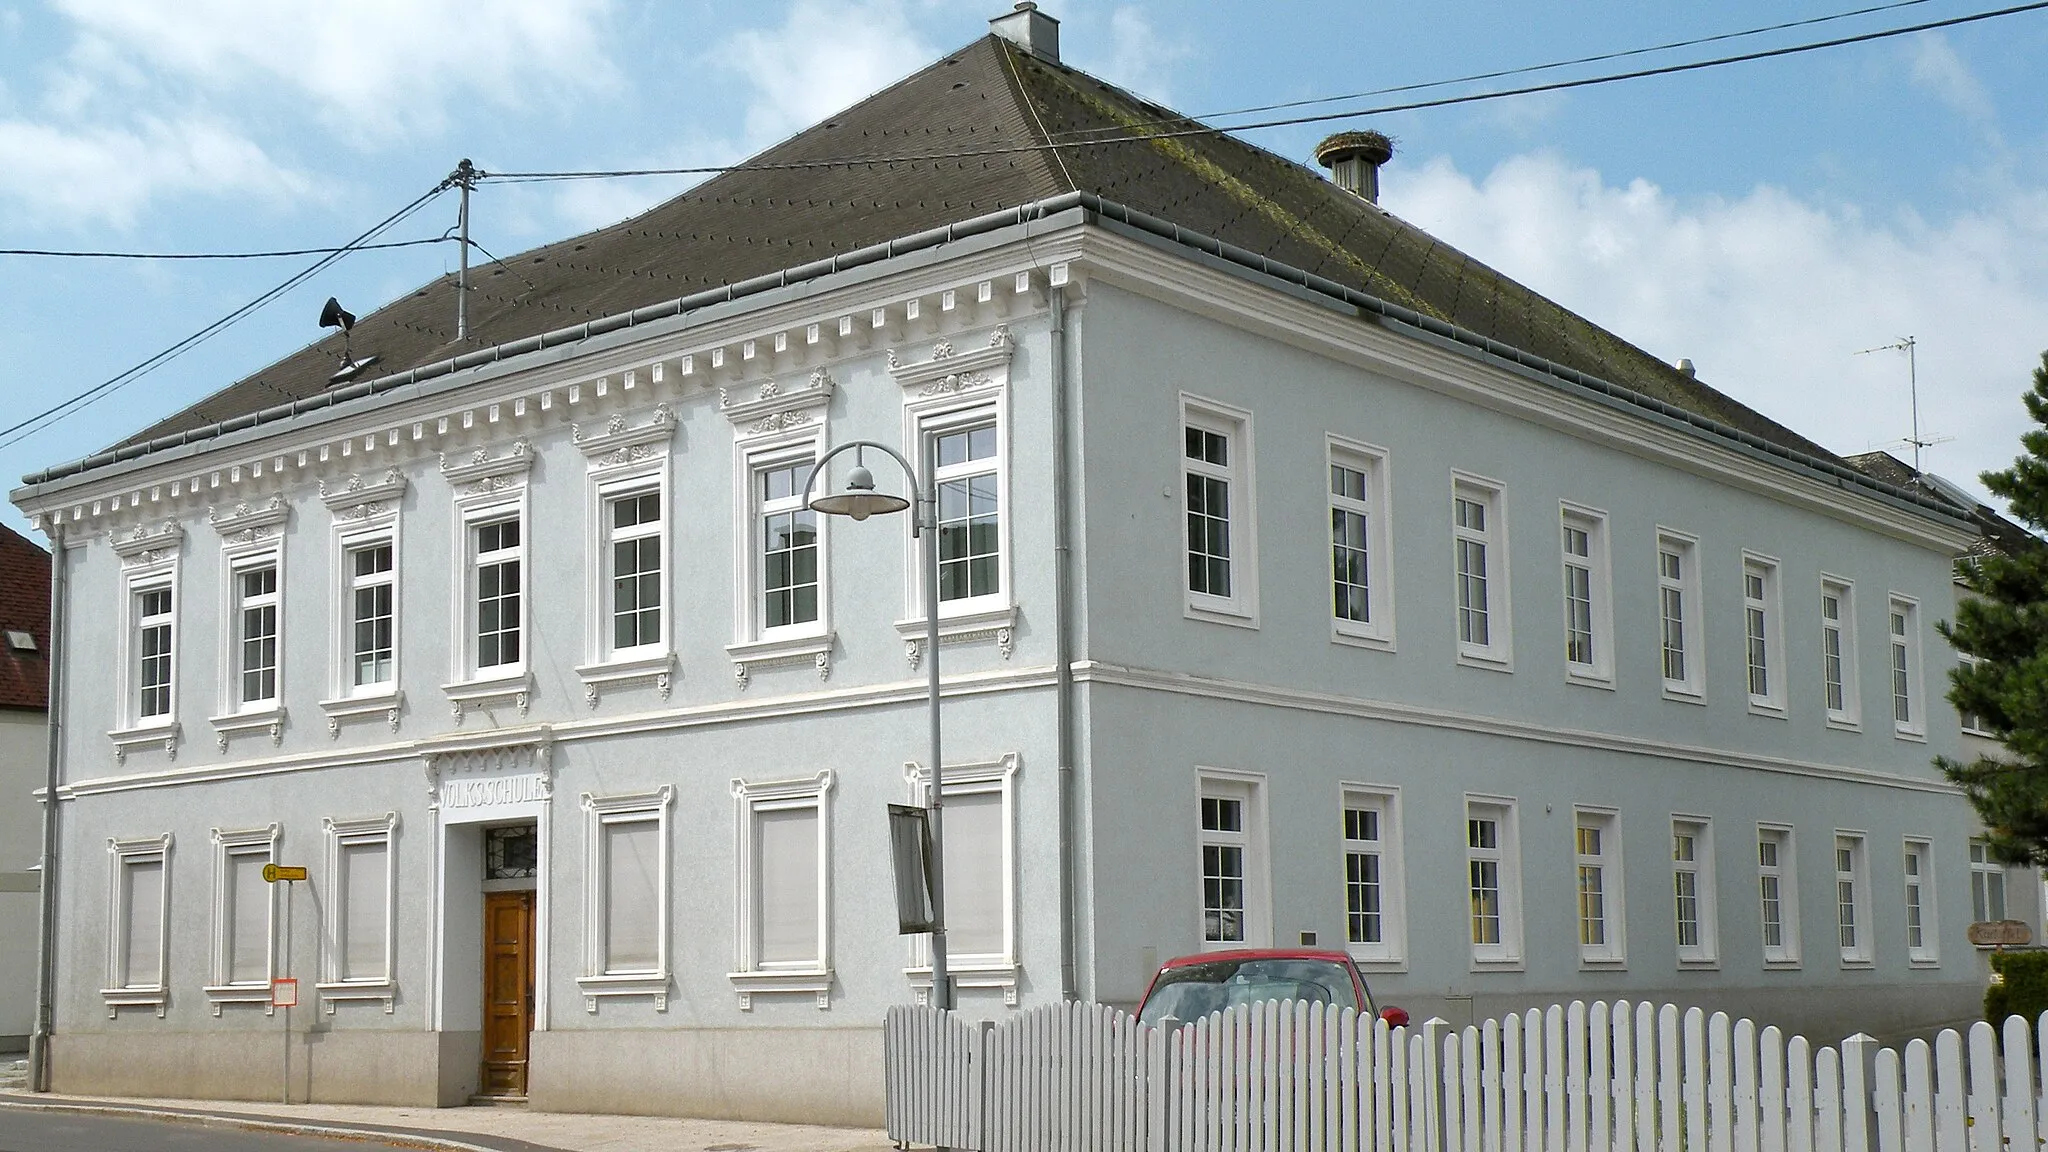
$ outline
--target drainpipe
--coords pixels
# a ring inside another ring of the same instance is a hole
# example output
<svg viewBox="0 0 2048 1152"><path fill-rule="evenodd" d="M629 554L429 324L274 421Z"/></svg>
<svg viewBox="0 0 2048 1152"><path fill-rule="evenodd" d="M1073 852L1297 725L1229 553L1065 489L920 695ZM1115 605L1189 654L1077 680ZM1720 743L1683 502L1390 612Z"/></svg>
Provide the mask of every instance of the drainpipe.
<svg viewBox="0 0 2048 1152"><path fill-rule="evenodd" d="M1061 999L1070 1001L1077 996L1077 943L1075 747L1072 668L1073 646L1071 567L1070 457L1067 390L1066 287L1050 287L1050 338L1049 369L1053 403L1052 439L1055 569L1056 722L1058 753L1060 903L1061 909Z"/></svg>
<svg viewBox="0 0 2048 1152"><path fill-rule="evenodd" d="M62 526L51 527L52 557L47 703L47 774L44 794L43 839L39 875L40 908L37 1010L30 1040L30 1089L38 1094L51 1091L49 1042L52 1035L56 977L57 871L59 812L57 792L61 777L63 658L65 652L66 550Z"/></svg>

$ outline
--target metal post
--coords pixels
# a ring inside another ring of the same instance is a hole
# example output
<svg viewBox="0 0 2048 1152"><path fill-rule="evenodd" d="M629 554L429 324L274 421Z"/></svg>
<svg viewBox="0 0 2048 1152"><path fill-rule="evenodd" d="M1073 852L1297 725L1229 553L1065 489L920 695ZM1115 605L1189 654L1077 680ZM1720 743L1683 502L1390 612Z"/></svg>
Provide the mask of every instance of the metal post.
<svg viewBox="0 0 2048 1152"><path fill-rule="evenodd" d="M36 1014L30 1039L30 1090L40 1093L52 1091L52 1071L49 1047L53 1030L57 979L56 940L58 914L57 892L60 815L57 793L61 778L63 727L64 665L69 646L66 634L67 559L64 528L54 524L49 533L52 546L51 612L47 666L47 777L43 800L43 839L39 873L39 943Z"/></svg>
<svg viewBox="0 0 2048 1152"><path fill-rule="evenodd" d="M290 1085L291 1005L284 1007L282 1066L283 1070L282 1091L282 1104L290 1104ZM282 973L288 979L292 968L290 960L291 949L293 898L295 891L295 882L285 881L287 904L284 931ZM273 984L273 999L275 996L275 988Z"/></svg>
<svg viewBox="0 0 2048 1152"><path fill-rule="evenodd" d="M919 512L925 580L927 690L931 769L930 830L934 860L931 881L934 922L931 942L932 964L932 1005L942 1011L954 1008L948 965L944 888L943 773L941 730L941 685L939 661L939 616L938 495L935 476L935 437L925 436L919 459L924 482L919 486L922 507Z"/></svg>
<svg viewBox="0 0 2048 1152"><path fill-rule="evenodd" d="M466 158L460 161L452 178L460 190L460 201L458 222L459 240L459 264L457 290L457 341L467 338L467 300L469 273L470 223L470 195L475 182L475 171L471 161Z"/></svg>

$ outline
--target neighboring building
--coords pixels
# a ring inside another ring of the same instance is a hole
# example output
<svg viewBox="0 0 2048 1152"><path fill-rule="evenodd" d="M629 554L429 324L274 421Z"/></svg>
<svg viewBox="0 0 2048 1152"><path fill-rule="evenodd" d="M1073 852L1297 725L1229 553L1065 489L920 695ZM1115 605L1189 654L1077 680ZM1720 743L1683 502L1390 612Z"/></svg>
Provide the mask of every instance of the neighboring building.
<svg viewBox="0 0 2048 1152"><path fill-rule="evenodd" d="M1058 63L1054 23L1026 6L985 38L666 205L479 275L462 344L448 279L363 317L350 340L383 377L336 367L339 338L294 354L104 454L29 478L13 499L60 543L72 600L63 753L64 850L55 1082L65 1091L262 1097L277 1084L270 978L302 978L295 1095L430 1104L525 1092L535 1107L872 1122L880 1116L880 1017L929 985L924 949L896 934L883 806L920 795L926 757L920 580L903 521L825 523L801 507L802 472L831 445L872 438L939 459L952 957L965 1010L993 1014L1071 996L1130 1004L1161 958L1242 943L1347 942L1384 1000L1455 1020L1574 997L1619 996L1721 1006L1828 1040L1969 1015L1983 974L1965 939L1971 811L1928 763L1960 738L1938 694L1949 656L1932 628L1973 527L1943 500L1879 480L1386 213L1368 199L1385 141L1363 134L1323 149L1349 187L1226 136L1117 137L1173 115ZM1908 677L1896 695L1888 665L1890 617L1903 613ZM267 861L312 869L294 897L260 882Z"/></svg>
<svg viewBox="0 0 2048 1152"><path fill-rule="evenodd" d="M42 809L34 794L46 784L48 756L48 653L50 649L50 558L39 546L4 526L0 526L0 1054L25 1051L34 1016L39 909L38 862L42 844Z"/></svg>

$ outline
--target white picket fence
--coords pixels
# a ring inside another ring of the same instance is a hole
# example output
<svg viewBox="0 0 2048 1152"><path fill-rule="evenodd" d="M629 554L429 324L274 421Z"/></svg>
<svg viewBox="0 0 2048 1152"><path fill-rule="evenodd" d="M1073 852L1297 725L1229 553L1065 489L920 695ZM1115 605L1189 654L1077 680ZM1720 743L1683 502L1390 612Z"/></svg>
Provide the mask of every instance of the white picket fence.
<svg viewBox="0 0 2048 1152"><path fill-rule="evenodd" d="M2048 1144L2048 1105L2036 1073L2048 1060L2048 1015L2037 1029L2015 1016L2000 1031L1983 1022L1893 1051L1860 1034L1828 1048L1716 1012L1620 1001L1552 1006L1455 1030L1439 1019L1406 1029L1307 1001L1239 1006L1172 1031L1142 1025L1121 1011L1084 1003L1047 1005L988 1023L909 1005L890 1008L885 1027L888 1135L900 1142L996 1152L1958 1152L2032 1152Z"/></svg>

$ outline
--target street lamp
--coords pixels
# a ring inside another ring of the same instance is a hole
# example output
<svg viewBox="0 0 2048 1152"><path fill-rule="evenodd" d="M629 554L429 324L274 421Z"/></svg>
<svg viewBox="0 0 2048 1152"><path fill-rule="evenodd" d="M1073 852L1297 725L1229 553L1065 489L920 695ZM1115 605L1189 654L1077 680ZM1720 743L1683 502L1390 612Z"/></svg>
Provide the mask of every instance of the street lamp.
<svg viewBox="0 0 2048 1152"><path fill-rule="evenodd" d="M911 523L912 536L920 539L924 576L925 646L931 791L928 816L932 855L930 875L931 903L932 1006L945 1011L954 1007L948 967L943 876L943 781L939 658L938 497L929 450L925 452L922 484L918 469L893 448L875 441L853 441L833 448L817 461L804 483L805 508L829 515L844 515L860 522L875 514L889 514L911 508L912 502L896 495L878 492L871 472L861 462L866 448L878 449L899 464L916 495L917 511ZM860 453L843 491L813 497L810 492L831 459L849 450Z"/></svg>

